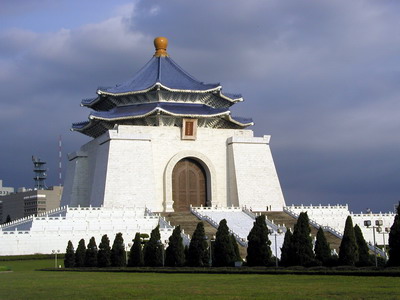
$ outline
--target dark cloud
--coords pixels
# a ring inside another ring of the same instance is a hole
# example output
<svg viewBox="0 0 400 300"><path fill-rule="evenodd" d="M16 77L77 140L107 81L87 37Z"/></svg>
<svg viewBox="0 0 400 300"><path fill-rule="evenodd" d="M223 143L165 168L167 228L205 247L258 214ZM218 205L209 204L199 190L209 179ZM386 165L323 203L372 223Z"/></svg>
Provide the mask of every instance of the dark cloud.
<svg viewBox="0 0 400 300"><path fill-rule="evenodd" d="M166 36L170 39L169 54L187 71L202 81L222 83L225 91L242 92L246 101L232 107L235 115L252 116L256 123L253 129L257 135L272 134L271 145L287 203L348 203L353 210L358 211L369 207L375 210L390 210L399 199L400 143L398 132L400 125L399 113L400 38L398 34L400 3L396 1L293 1L241 1L237 0L207 1L151 1L138 1L116 10L117 14L102 21L70 29L49 30L49 34L20 29L7 29L0 31L0 86L2 93L0 115L1 137L3 141L1 175L5 185L31 185L30 154L36 154L48 160L53 171L57 165L57 139L60 132L65 140L65 152L74 150L86 139L78 134L68 132L70 123L87 119L88 110L78 107L82 98L94 96L97 86L114 85L133 75L153 54L152 40L156 36Z"/></svg>

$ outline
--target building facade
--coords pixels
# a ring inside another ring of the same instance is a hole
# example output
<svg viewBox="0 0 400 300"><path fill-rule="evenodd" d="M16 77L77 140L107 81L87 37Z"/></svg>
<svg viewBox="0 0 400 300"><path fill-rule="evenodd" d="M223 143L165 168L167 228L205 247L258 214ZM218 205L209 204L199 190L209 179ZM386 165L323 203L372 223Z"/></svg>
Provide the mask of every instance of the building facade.
<svg viewBox="0 0 400 300"><path fill-rule="evenodd" d="M3 184L3 180L0 180L0 196L10 195L8 194L14 193L14 188L12 187L4 187Z"/></svg>
<svg viewBox="0 0 400 300"><path fill-rule="evenodd" d="M13 220L26 217L31 215L35 215L41 213L52 210L59 207L60 205L61 198L63 187L55 186L49 189L45 190L27 190L27 191L10 194L1 198L0 213L0 223L4 223L9 215L12 221Z"/></svg>
<svg viewBox="0 0 400 300"><path fill-rule="evenodd" d="M282 210L285 203L269 146L270 136L254 137L252 130L246 128L254 123L251 119L231 116L230 106L243 101L242 95L223 92L220 84L206 84L195 79L172 60L166 52L167 42L166 38L157 38L155 42L156 52L152 59L130 80L111 88L99 88L95 98L83 100L81 105L92 109L88 122L74 123L72 129L94 138L79 150L69 155L69 164L63 194L62 205L119 207L145 206L156 212L188 211L190 206L250 207L254 210Z"/></svg>

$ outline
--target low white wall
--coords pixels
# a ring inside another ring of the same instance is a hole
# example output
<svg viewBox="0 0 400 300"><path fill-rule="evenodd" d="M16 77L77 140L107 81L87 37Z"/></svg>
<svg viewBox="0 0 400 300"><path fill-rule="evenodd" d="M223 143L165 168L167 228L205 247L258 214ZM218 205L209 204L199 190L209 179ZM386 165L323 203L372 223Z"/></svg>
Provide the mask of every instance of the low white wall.
<svg viewBox="0 0 400 300"><path fill-rule="evenodd" d="M61 209L59 215L55 212L15 222L11 226L2 226L0 229L0 255L10 255L33 254L37 253L50 254L54 250L59 250L64 253L70 239L76 249L79 240L83 238L87 244L91 237L95 237L97 245L99 244L103 235L107 234L110 240L111 246L117 232L122 232L126 246L133 241L136 232L151 234L152 229L156 227L159 221L159 216L145 216L145 212L144 208L109 208L77 207L75 208L68 208L63 213ZM162 229L160 232L162 241L167 240L172 233L172 229ZM31 226L28 230L25 225L29 225L29 222Z"/></svg>
<svg viewBox="0 0 400 300"><path fill-rule="evenodd" d="M375 239L377 244L380 245L388 244L388 234L386 234L385 229L391 227L394 221L395 214L391 212L387 213L365 213L355 214L350 212L347 205L336 205L332 206L330 205L324 206L320 205L316 206L311 205L307 206L302 205L298 206L293 205L285 207L299 215L300 212L307 212L309 219L314 221L320 225L325 226L329 226L343 234L347 217L351 216L354 226L357 224L361 229L365 240L373 244L374 239L373 236L373 228L364 226L364 221L370 220L373 226L377 220L381 220L383 224L381 227L384 234L375 232Z"/></svg>

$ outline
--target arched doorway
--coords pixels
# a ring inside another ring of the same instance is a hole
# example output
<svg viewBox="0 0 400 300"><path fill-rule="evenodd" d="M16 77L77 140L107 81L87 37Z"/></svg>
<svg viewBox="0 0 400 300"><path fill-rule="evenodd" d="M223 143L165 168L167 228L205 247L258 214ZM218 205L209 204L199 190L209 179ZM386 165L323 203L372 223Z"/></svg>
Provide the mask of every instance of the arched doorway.
<svg viewBox="0 0 400 300"><path fill-rule="evenodd" d="M190 205L197 207L207 205L207 191L206 174L204 169L196 160L189 158L184 158L177 163L174 168L172 174L172 186L173 208L175 212L180 211L189 211Z"/></svg>

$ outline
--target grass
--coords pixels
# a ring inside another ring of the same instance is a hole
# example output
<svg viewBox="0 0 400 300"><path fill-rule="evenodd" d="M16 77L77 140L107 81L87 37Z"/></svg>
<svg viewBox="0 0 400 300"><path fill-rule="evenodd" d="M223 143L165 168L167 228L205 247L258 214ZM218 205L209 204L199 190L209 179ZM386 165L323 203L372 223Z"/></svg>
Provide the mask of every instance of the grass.
<svg viewBox="0 0 400 300"><path fill-rule="evenodd" d="M400 299L400 293L399 278L389 277L326 276L310 275L306 276L296 275L223 274L170 274L148 273L70 272L56 272L34 271L37 269L54 267L54 260L29 260L27 261L9 261L2 263L13 269L12 273L0 273L0 299L107 299L111 298L126 299Z"/></svg>
<svg viewBox="0 0 400 300"><path fill-rule="evenodd" d="M0 272L9 271L10 271L10 268L6 266L0 266Z"/></svg>

